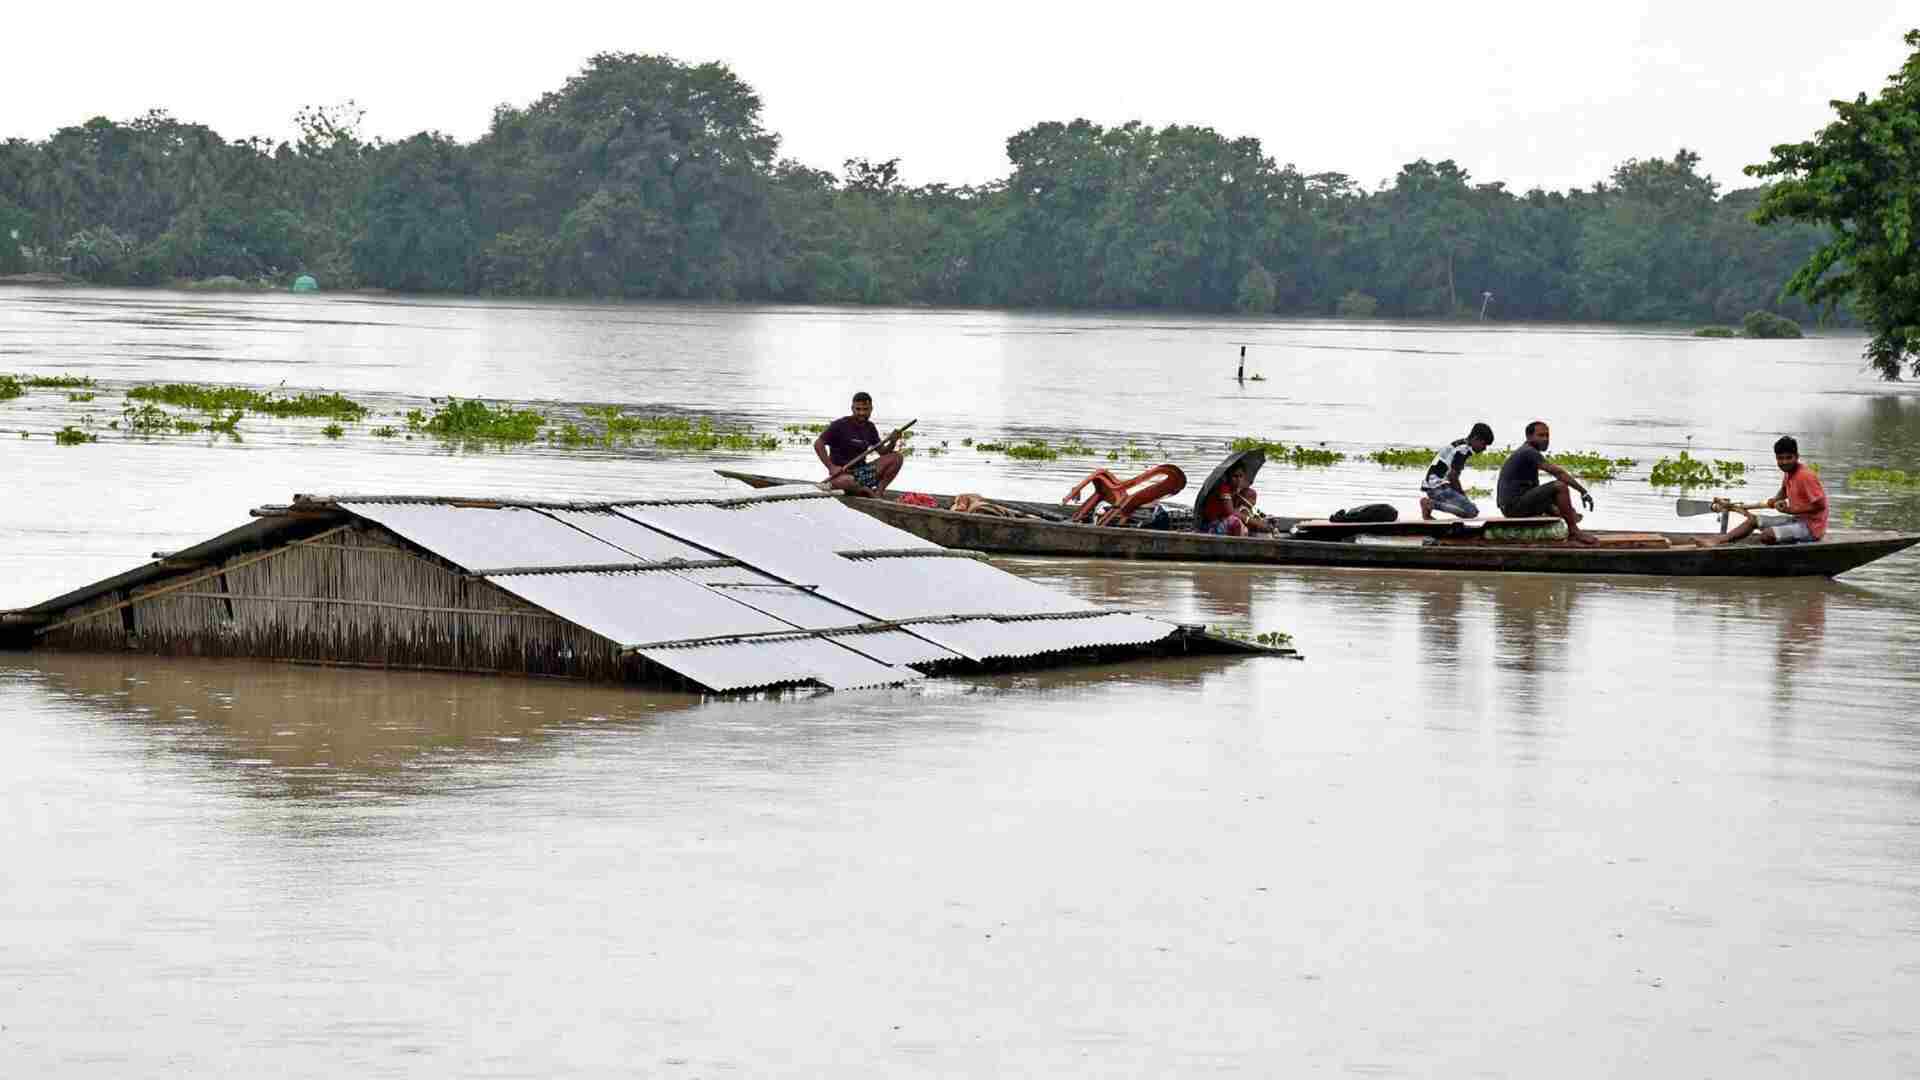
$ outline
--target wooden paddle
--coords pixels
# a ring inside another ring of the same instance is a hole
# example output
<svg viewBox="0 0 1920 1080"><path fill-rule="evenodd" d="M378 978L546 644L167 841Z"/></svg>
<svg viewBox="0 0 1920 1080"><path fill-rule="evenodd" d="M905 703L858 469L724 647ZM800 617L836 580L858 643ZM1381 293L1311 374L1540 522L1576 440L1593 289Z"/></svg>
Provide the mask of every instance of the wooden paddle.
<svg viewBox="0 0 1920 1080"><path fill-rule="evenodd" d="M1734 512L1757 513L1776 509L1762 504L1749 505L1725 499L1701 500L1682 497L1676 499L1676 516L1696 516L1713 513Z"/></svg>
<svg viewBox="0 0 1920 1080"><path fill-rule="evenodd" d="M822 483L829 483L834 479L846 473L855 466L862 463L871 455L883 451L894 444L899 438L917 423L916 417L892 432L880 442L864 451L844 464L833 469Z"/></svg>

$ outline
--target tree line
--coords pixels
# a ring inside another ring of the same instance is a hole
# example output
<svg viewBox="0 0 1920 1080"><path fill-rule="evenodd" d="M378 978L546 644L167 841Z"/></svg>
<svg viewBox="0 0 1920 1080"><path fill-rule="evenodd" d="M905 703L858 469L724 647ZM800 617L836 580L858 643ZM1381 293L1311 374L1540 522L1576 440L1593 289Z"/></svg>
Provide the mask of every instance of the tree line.
<svg viewBox="0 0 1920 1080"><path fill-rule="evenodd" d="M295 140L233 139L158 111L123 123L97 118L38 140L0 143L0 273L51 271L102 284L157 284L218 276L279 281L310 272L325 286L521 295L1168 309L1331 315L1732 322L1757 309L1808 319L1815 312L1780 289L1830 237L1827 227L1791 222L1764 229L1750 219L1766 188L1722 191L1691 152L1626 161L1589 190L1511 192L1500 182L1479 182L1451 161L1414 161L1374 190L1339 172L1306 173L1277 161L1256 138L1228 138L1207 127L1044 122L1010 137L1006 178L980 186L908 185L897 159L850 159L837 174L778 157L779 137L762 127L757 93L724 65L609 52L527 107L498 107L485 134L470 144L430 131L396 141L363 138L352 107L304 109Z"/></svg>

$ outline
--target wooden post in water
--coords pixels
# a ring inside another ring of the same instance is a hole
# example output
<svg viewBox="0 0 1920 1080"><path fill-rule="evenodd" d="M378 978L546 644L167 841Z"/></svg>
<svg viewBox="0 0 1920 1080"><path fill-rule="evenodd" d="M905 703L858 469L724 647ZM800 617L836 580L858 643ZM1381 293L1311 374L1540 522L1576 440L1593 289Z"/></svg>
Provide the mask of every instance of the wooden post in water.
<svg viewBox="0 0 1920 1080"><path fill-rule="evenodd" d="M1236 381L1244 383L1245 377L1244 369L1245 365L1246 347L1244 344L1240 346L1239 355L1239 364L1236 376Z"/></svg>

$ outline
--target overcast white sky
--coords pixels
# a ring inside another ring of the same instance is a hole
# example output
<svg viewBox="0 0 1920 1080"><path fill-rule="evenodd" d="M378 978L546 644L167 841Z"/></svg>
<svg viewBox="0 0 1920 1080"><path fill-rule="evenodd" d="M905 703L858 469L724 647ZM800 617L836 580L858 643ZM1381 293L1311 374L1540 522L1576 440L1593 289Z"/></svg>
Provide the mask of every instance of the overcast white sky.
<svg viewBox="0 0 1920 1080"><path fill-rule="evenodd" d="M782 154L837 172L845 157L901 158L907 182L976 182L1006 175L1005 138L1041 120L1199 124L1261 139L1271 156L1309 171L1343 170L1371 188L1417 157L1454 158L1478 180L1557 189L1591 185L1621 160L1694 148L1724 189L1751 183L1738 172L1778 142L1805 138L1830 119L1828 99L1877 92L1906 55L1901 33L1920 24L1920 4L1875 0L1827 0L1812 18L1761 2L1355 2L1223 4L913 3L518 3L510 5L251 0L248 4L13 4L0 45L0 135L38 139L97 114L123 119L157 107L229 135L289 136L297 107L355 99L366 111L365 132L391 139L434 128L468 141L481 135L496 102L526 103L559 85L596 51L633 51L726 62L762 95L765 125L783 137Z"/></svg>

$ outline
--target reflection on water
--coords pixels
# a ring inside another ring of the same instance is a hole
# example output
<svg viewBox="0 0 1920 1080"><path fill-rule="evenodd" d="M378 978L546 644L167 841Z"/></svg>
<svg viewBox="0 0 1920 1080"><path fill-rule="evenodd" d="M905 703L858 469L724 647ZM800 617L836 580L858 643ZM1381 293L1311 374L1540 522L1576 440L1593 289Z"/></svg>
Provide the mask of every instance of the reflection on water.
<svg viewBox="0 0 1920 1080"><path fill-rule="evenodd" d="M243 661L181 660L138 655L0 654L0 678L35 686L38 694L137 735L135 744L202 761L208 771L247 795L306 798L433 793L471 789L476 779L499 765L549 752L551 742L575 730L649 727L662 715L698 704L698 695L633 691L553 680L473 677Z"/></svg>

